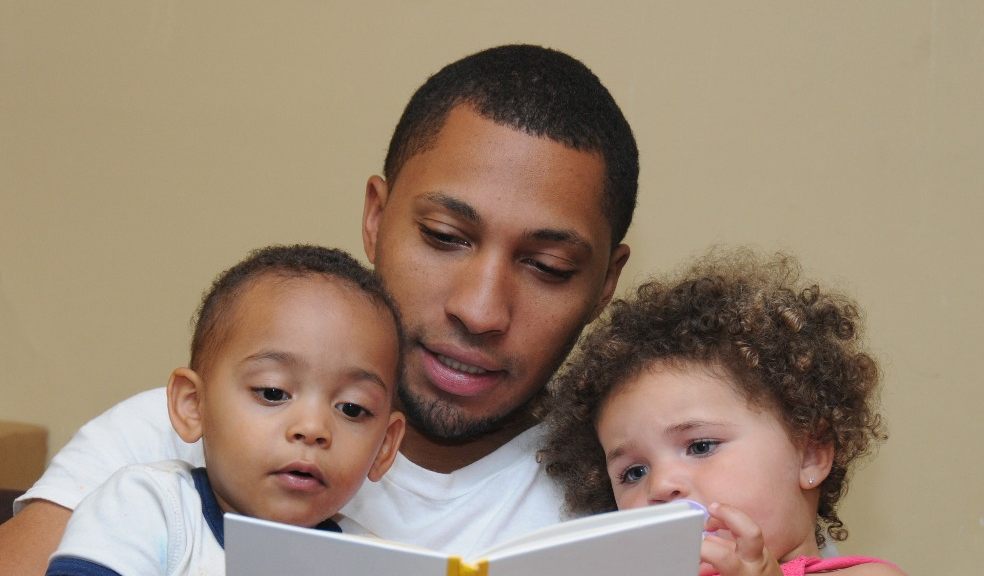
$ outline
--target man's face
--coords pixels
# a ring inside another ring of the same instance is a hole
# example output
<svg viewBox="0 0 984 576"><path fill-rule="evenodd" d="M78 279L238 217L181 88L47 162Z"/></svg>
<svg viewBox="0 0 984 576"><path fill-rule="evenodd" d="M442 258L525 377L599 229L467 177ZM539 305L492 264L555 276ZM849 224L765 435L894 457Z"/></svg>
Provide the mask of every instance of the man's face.
<svg viewBox="0 0 984 576"><path fill-rule="evenodd" d="M628 253L628 246L611 247L609 222L602 212L605 164L599 154L577 151L549 139L535 137L485 119L465 105L452 109L433 147L408 159L393 184L373 176L367 187L364 233L366 251L401 310L408 340L405 378L400 392L410 421L420 430L439 437L461 438L479 435L494 428L539 392L569 351L582 327L608 303Z"/></svg>

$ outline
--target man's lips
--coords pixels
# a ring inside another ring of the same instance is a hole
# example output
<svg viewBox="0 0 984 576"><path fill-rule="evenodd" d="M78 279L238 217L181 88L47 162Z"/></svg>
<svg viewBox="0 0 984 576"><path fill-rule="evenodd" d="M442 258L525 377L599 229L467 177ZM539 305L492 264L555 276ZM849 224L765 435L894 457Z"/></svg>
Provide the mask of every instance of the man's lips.
<svg viewBox="0 0 984 576"><path fill-rule="evenodd" d="M438 389L452 395L464 397L471 397L485 393L495 386L501 379L506 371L490 367L493 363L480 359L472 359L463 354L440 352L424 348L423 365L428 380Z"/></svg>
<svg viewBox="0 0 984 576"><path fill-rule="evenodd" d="M455 370L474 375L480 375L488 373L489 370L462 362L441 354L435 353L437 360L443 364Z"/></svg>

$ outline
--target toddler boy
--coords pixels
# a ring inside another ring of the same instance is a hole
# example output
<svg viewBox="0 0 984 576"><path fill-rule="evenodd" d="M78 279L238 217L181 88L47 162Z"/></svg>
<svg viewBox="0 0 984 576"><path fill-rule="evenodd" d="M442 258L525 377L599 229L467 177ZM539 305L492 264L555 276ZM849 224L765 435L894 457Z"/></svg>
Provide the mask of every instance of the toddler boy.
<svg viewBox="0 0 984 576"><path fill-rule="evenodd" d="M222 513L230 512L307 527L364 534L359 525L337 514L366 478L376 482L392 464L404 432L404 416L392 408L400 369L400 330L396 309L375 276L344 252L310 245L262 248L220 276L203 299L196 321L189 366L174 370L167 387L169 417L184 442L204 442L204 469L178 460L124 468L79 504L48 567L47 575L193 574L224 574Z"/></svg>

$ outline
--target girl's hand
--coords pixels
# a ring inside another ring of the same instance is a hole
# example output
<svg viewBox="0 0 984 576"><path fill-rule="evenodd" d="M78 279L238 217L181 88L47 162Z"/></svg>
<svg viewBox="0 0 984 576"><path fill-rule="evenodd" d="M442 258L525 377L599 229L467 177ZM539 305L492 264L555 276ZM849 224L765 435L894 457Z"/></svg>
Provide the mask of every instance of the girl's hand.
<svg viewBox="0 0 984 576"><path fill-rule="evenodd" d="M779 564L766 547L760 527L747 515L735 507L723 504L713 503L708 508L709 518L705 529L709 532L705 537L701 547L701 576L718 573L722 576L783 576ZM713 532L718 530L725 531L733 538L728 539Z"/></svg>

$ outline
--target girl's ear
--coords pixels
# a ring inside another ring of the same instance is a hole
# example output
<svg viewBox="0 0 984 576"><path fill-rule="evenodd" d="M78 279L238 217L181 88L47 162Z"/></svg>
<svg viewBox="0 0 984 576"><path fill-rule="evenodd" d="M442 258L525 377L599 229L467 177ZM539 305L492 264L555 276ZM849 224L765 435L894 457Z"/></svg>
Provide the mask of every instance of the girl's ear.
<svg viewBox="0 0 984 576"><path fill-rule="evenodd" d="M831 470L834 452L833 443L821 444L810 442L804 448L799 480L801 489L808 490L819 487Z"/></svg>
<svg viewBox="0 0 984 576"><path fill-rule="evenodd" d="M390 415L389 421L383 441L371 466L367 475L368 479L374 482L379 481L392 464L398 452L405 430L405 416L400 411L393 411Z"/></svg>
<svg viewBox="0 0 984 576"><path fill-rule="evenodd" d="M204 399L203 390L204 382L196 372L188 368L177 368L172 373L167 386L167 399L169 416L173 427L180 437L187 443L194 443L203 436L203 419Z"/></svg>

